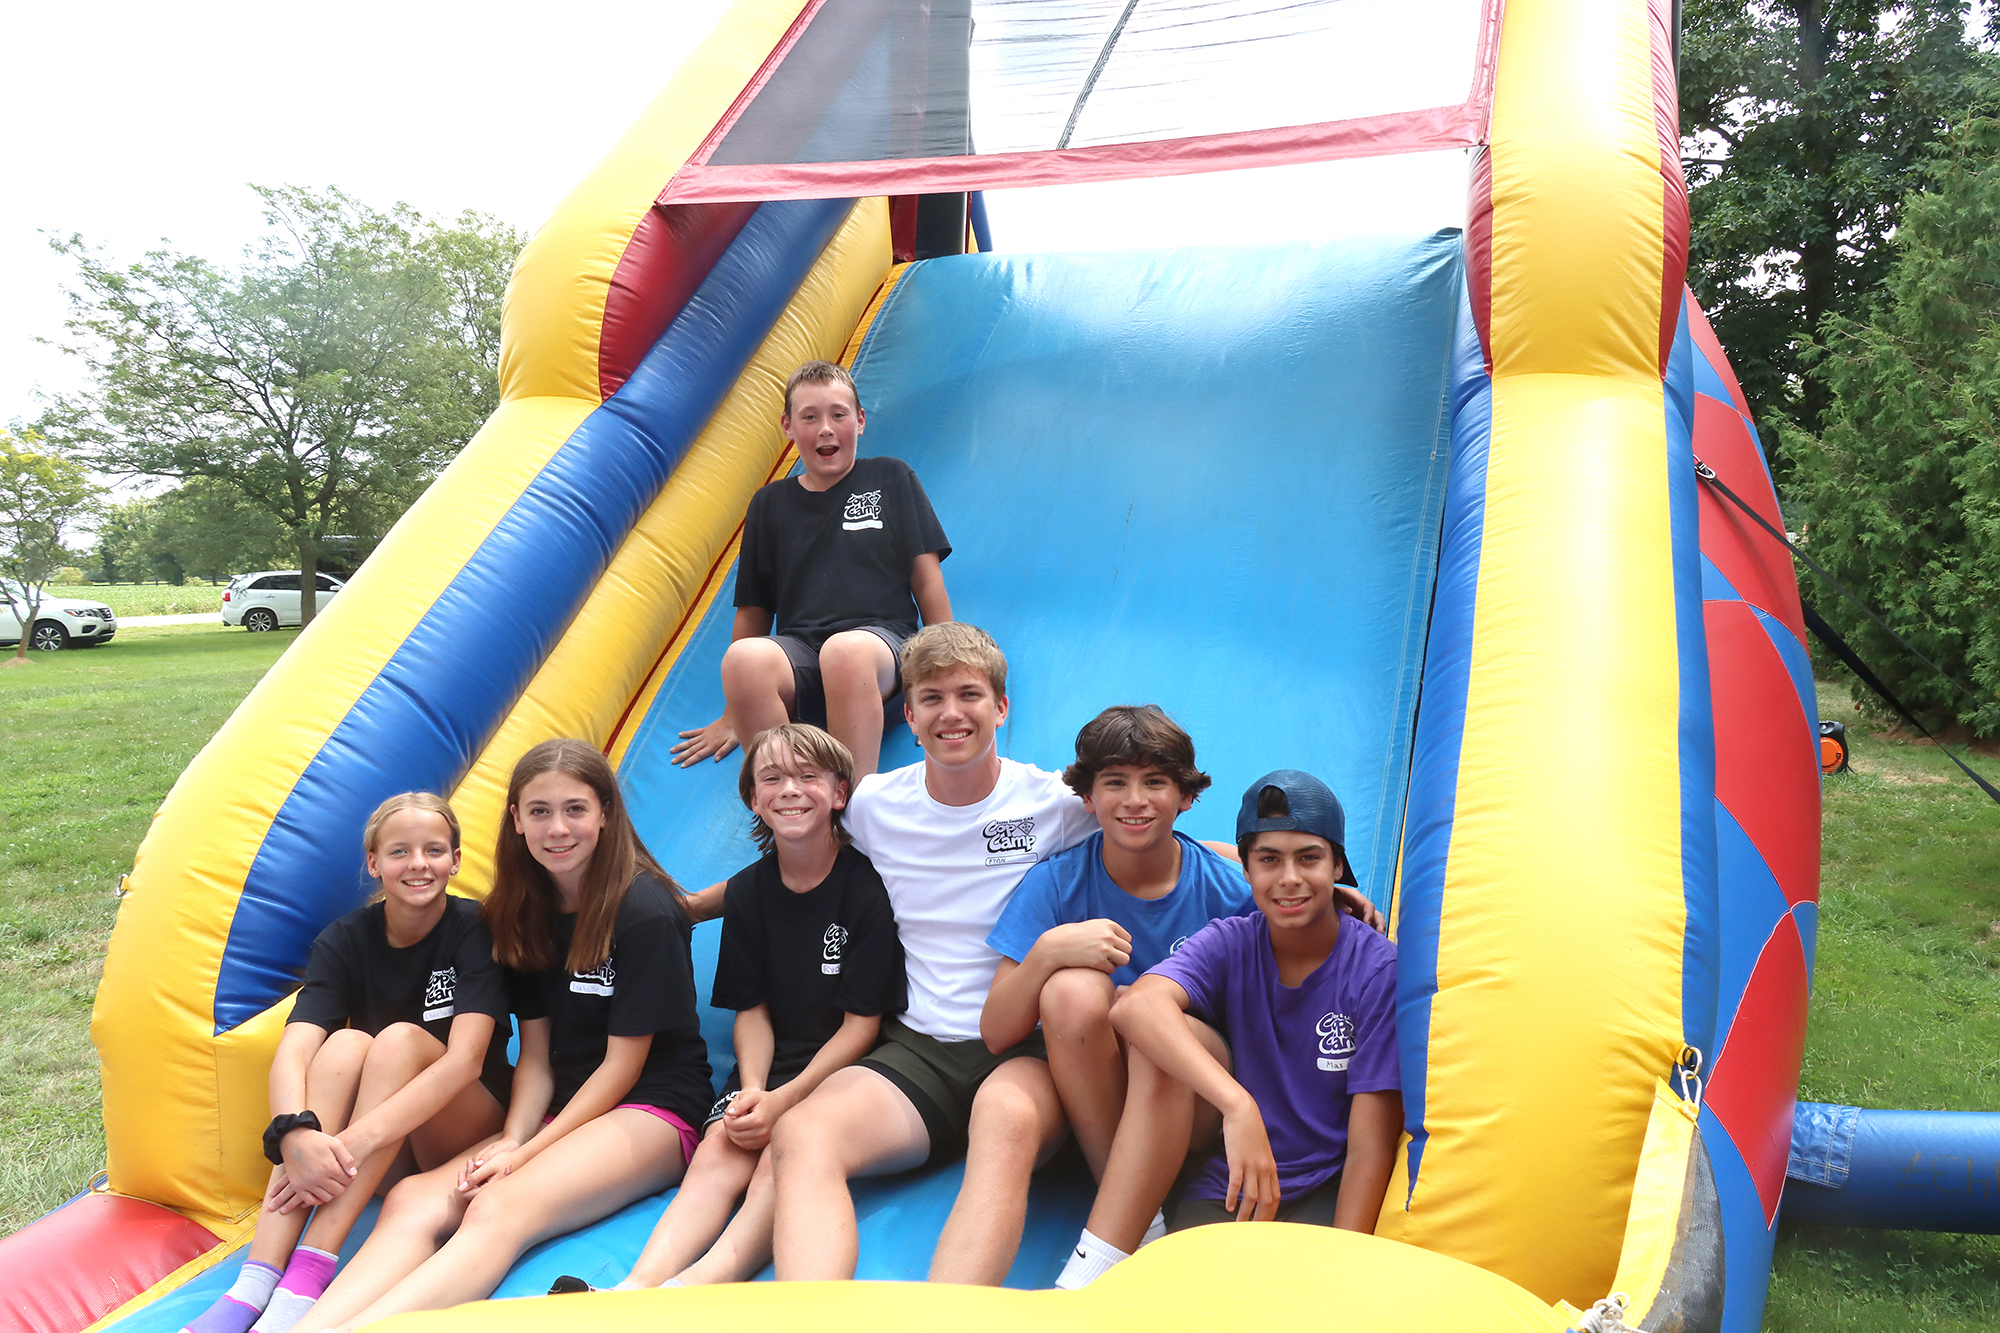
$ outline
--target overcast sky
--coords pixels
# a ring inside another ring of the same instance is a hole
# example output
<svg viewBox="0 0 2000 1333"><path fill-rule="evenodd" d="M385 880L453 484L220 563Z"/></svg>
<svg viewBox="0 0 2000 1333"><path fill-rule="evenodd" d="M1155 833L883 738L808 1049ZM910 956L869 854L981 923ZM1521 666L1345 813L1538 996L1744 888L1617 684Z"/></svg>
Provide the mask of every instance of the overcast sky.
<svg viewBox="0 0 2000 1333"><path fill-rule="evenodd" d="M34 339L60 336L66 266L49 251L45 235L79 233L121 261L163 244L226 264L260 231L259 203L246 184L337 185L379 207L401 200L436 218L475 208L532 231L610 146L728 7L728 0L570 0L560 5L491 0L476 7L433 0L348 0L336 7L202 0L175 5L100 4L0 6L0 48L8 51L8 108L0 134L0 313L0 424L35 416L34 389L72 386L75 370ZM1305 239L1359 232L1420 230L1463 222L1464 154L1445 154L988 195L997 248L1024 251Z"/></svg>

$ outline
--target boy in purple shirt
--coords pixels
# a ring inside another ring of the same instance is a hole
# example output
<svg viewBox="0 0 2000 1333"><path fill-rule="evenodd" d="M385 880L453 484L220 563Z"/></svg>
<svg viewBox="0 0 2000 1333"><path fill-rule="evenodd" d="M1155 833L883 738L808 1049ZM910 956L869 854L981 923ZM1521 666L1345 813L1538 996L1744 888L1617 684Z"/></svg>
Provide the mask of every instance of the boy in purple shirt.
<svg viewBox="0 0 2000 1333"><path fill-rule="evenodd" d="M1216 920L1138 980L1113 1007L1112 1022L1131 1049L1131 1075L1126 1108L1089 1222L1057 1285L1080 1287L1137 1248L1154 1209L1166 1198L1189 1145L1200 1142L1185 1090L1219 1114L1223 1153L1199 1164L1168 1214L1169 1231L1224 1220L1288 1220L1372 1232L1392 1168L1403 1119L1394 1026L1395 952L1391 942L1340 914L1334 886L1355 883L1344 854L1344 814L1334 794L1315 777L1282 769L1256 781L1246 792L1237 823L1239 848L1259 915Z"/></svg>

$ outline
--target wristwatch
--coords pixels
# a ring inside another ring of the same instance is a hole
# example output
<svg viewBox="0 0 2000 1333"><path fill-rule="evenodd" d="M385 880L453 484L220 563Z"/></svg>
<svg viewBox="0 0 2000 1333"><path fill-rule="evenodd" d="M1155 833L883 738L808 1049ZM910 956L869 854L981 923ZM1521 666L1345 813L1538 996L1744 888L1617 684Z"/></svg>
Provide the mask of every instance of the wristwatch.
<svg viewBox="0 0 2000 1333"><path fill-rule="evenodd" d="M283 1165L281 1147L283 1138L294 1129L303 1128L319 1131L323 1128L317 1116L311 1109L300 1113L278 1115L273 1118L263 1135L263 1153L273 1165Z"/></svg>

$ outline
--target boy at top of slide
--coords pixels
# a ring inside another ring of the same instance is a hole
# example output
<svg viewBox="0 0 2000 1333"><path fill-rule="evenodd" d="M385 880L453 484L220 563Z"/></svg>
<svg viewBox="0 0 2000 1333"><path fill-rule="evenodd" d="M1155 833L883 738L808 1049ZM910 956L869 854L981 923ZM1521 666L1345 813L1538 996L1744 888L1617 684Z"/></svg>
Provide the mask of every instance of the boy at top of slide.
<svg viewBox="0 0 2000 1333"><path fill-rule="evenodd" d="M995 1053L980 1037L980 1010L1000 957L984 942L1026 868L1082 840L1096 825L1059 776L998 756L995 735L1007 719L1006 660L987 634L967 624L928 625L907 643L902 657L906 716L924 752L923 762L860 780L845 814L845 825L886 886L905 952L909 1004L903 1016L883 1020L883 1044L857 1064L835 1072L810 1096L779 1119L771 1133L776 1184L775 1263L779 1279L844 1279L854 1275L859 1244L849 1177L902 1171L965 1153L965 1178L929 1269L933 1280L997 1285L1010 1268L1022 1234L1030 1174L1061 1144L1064 1116L1037 1036Z"/></svg>
<svg viewBox="0 0 2000 1333"><path fill-rule="evenodd" d="M1062 776L1096 819L1099 828L1080 844L1028 870L986 942L1002 956L980 1026L990 1048L1001 1050L1026 1038L1040 1022L1051 1074L1090 1170L1101 1180L1125 1099L1127 1061L1109 1018L1115 995L1216 918L1241 914L1250 908L1250 888L1230 849L1228 858L1175 830L1175 821L1211 783L1196 766L1193 739L1156 705L1110 707L1084 726L1076 738L1076 760Z"/></svg>
<svg viewBox="0 0 2000 1333"><path fill-rule="evenodd" d="M801 459L802 473L767 484L752 497L745 520L737 572L732 642L720 665L726 713L707 727L683 732L672 752L684 767L712 754L718 761L745 739L791 720L821 724L853 754L856 779L876 772L888 701L897 693L900 650L919 627L952 620L940 564L952 549L912 468L897 458L855 456L866 419L851 375L835 363L811 360L794 371L786 386L782 429Z"/></svg>
<svg viewBox="0 0 2000 1333"><path fill-rule="evenodd" d="M1278 770L1250 784L1237 820L1239 848L1259 913L1216 920L1143 976L1114 1004L1112 1021L1131 1048L1128 1102L1089 1221L1057 1286L1082 1286L1137 1247L1147 1220L1166 1198L1194 1133L1192 1094L1220 1114L1223 1153L1200 1163L1168 1216L1168 1230L1227 1220L1284 1220L1372 1232L1383 1200L1403 1122L1395 1033L1395 946L1345 918L1336 905L1336 885L1353 879L1344 854L1344 811L1324 782L1297 770Z"/></svg>

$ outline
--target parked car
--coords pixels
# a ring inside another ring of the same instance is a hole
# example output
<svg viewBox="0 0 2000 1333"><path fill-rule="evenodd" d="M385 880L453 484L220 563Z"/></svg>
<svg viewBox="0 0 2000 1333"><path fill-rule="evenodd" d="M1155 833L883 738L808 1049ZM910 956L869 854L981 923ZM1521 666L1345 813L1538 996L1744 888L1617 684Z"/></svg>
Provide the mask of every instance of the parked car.
<svg viewBox="0 0 2000 1333"><path fill-rule="evenodd" d="M302 623L301 570L249 572L233 578L222 595L221 617L224 625L241 625L250 632L263 632L277 629L282 625L296 626ZM316 578L316 611L322 609L344 585L342 581L320 573Z"/></svg>
<svg viewBox="0 0 2000 1333"><path fill-rule="evenodd" d="M87 647L111 641L116 632L116 617L109 607L97 602L45 596L40 603L33 625L28 634L29 647L51 652L69 647ZM0 580L0 645L13 646L21 641L24 620L29 612L27 590L11 580Z"/></svg>

